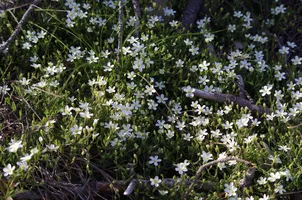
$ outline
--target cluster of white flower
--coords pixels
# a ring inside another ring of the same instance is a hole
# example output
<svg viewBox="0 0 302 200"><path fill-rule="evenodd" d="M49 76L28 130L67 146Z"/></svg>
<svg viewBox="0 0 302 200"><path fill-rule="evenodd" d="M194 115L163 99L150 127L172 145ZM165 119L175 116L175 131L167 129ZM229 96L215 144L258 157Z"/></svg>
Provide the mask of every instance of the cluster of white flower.
<svg viewBox="0 0 302 200"><path fill-rule="evenodd" d="M66 0L65 5L65 6L69 8L71 10L67 10L67 14L66 16L67 18L65 22L67 27L74 27L76 23L75 20L78 18L82 19L87 17L87 11L83 11L80 7L81 7L81 4L77 3L73 0ZM87 10L91 9L90 8L90 5L88 4L83 4L83 8Z"/></svg>
<svg viewBox="0 0 302 200"><path fill-rule="evenodd" d="M39 40L39 39L43 39L45 37L46 33L44 30L41 30L41 31L37 33L36 31L30 31L28 30L26 35L26 39L29 41L23 43L22 48L23 49L27 49L29 50L32 46L32 44L37 44Z"/></svg>
<svg viewBox="0 0 302 200"><path fill-rule="evenodd" d="M27 170L29 166L28 163L35 154L39 153L39 151L36 146L35 148L30 149L30 154L26 153L21 157L20 156L20 161L19 161L16 163L19 167L20 170L25 171ZM10 145L7 149L9 152L17 154L17 152L18 150L23 148L23 145L21 140L17 140L11 139L11 142L8 144ZM9 176L13 175L14 171L16 168L16 166L12 166L9 162L3 169L3 175L5 176Z"/></svg>

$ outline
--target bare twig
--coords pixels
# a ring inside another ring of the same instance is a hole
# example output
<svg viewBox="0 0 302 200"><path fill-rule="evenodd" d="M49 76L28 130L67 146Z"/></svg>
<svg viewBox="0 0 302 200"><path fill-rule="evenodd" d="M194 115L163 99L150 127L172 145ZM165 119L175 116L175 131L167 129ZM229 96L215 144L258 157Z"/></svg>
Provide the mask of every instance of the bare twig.
<svg viewBox="0 0 302 200"><path fill-rule="evenodd" d="M135 179L133 180L132 180L128 186L123 194L126 195L126 196L131 194L135 188L136 184L137 184L137 180Z"/></svg>
<svg viewBox="0 0 302 200"><path fill-rule="evenodd" d="M139 20L141 18L141 14L140 5L138 1L139 0L132 0L133 7L134 9L135 15Z"/></svg>
<svg viewBox="0 0 302 200"><path fill-rule="evenodd" d="M245 164L246 165L253 165L251 166L256 167L256 165L248 161L235 157L234 157L230 156L232 157L221 158L223 159L218 159L214 161L207 163L201 166L200 167L197 172L194 180L188 188L185 193L183 197L183 199L186 199L191 191L193 187L196 183L200 177L203 170L206 168L216 164L221 163L227 162L232 160L236 160L237 161Z"/></svg>
<svg viewBox="0 0 302 200"><path fill-rule="evenodd" d="M289 195L298 194L302 195L302 190L297 191L287 192L286 192L282 194L278 194L278 196L284 196ZM301 197L301 196L300 195L300 197Z"/></svg>
<svg viewBox="0 0 302 200"><path fill-rule="evenodd" d="M16 194L13 199L20 200L24 200L41 199L46 196L53 197L57 197L58 194L62 198L62 192L64 193L64 197L70 197L72 196L83 197L88 196L87 191L88 193L91 189L94 195L105 193L110 193L114 191L124 191L124 195L130 195L136 187L138 189L143 189L146 187L151 187L151 180L146 180L134 179L129 182L120 180L111 182L90 180L83 184L72 184L68 182L58 181L53 178L49 176L45 177L42 175L43 180L39 180L39 182L43 181L44 185L40 186L44 189L38 188L35 190L37 191L31 190ZM168 187L172 187L177 184L184 184L187 188L192 182L192 180L184 179L180 179L166 178L162 180L162 184ZM215 183L211 182L194 182L198 187L204 190L209 191L214 188ZM125 189L128 184L128 187Z"/></svg>
<svg viewBox="0 0 302 200"><path fill-rule="evenodd" d="M29 7L21 19L16 28L12 34L6 42L3 43L5 44L0 45L0 52L4 52L9 45L14 41L18 34L21 30L22 27L28 19L30 14L37 4L40 3L41 0L35 0Z"/></svg>
<svg viewBox="0 0 302 200"><path fill-rule="evenodd" d="M117 57L117 61L120 65L121 57L120 59L121 54L122 42L123 24L123 8L124 0L119 0L119 17L118 21L119 29L118 36L118 40Z"/></svg>
<svg viewBox="0 0 302 200"><path fill-rule="evenodd" d="M135 14L136 19L135 24L135 30L136 28L135 33L138 38L139 34L138 29L140 23L139 19L140 21L141 15L140 6L138 0L132 0L132 2Z"/></svg>
<svg viewBox="0 0 302 200"><path fill-rule="evenodd" d="M42 120L40 116L38 114L28 102L25 98L21 97L16 97L16 96L14 97L21 101L25 102L29 108L30 108L40 121Z"/></svg>
<svg viewBox="0 0 302 200"><path fill-rule="evenodd" d="M239 89L239 97L244 98L245 98L245 91L244 86L245 88L244 82L242 76L238 75L237 77L236 75L237 81L238 82L235 82Z"/></svg>
<svg viewBox="0 0 302 200"><path fill-rule="evenodd" d="M242 107L246 107L250 110L258 112L260 114L270 113L270 110L261 106L257 106L253 104L249 101L243 98L235 96L230 94L226 94L213 92L208 92L200 90L193 88L196 90L192 93L194 93L194 96L200 97L206 99L211 100L222 103L233 103L238 105Z"/></svg>
<svg viewBox="0 0 302 200"><path fill-rule="evenodd" d="M14 6L12 7L10 7L9 5L9 7L4 9L3 11L5 12L6 11L10 11L25 7L31 4L32 3L27 3L17 6L12 5Z"/></svg>
<svg viewBox="0 0 302 200"><path fill-rule="evenodd" d="M297 125L290 126L286 127L289 129L293 129L296 128L300 126L302 126L302 123L301 123Z"/></svg>
<svg viewBox="0 0 302 200"><path fill-rule="evenodd" d="M245 89L245 85L243 79L241 75L237 75L236 78L237 78L237 82L235 82L239 89L239 97L243 98L247 98L253 105L254 103L254 102L252 98L249 94Z"/></svg>
<svg viewBox="0 0 302 200"><path fill-rule="evenodd" d="M184 12L183 13L182 22L182 26L187 30L189 30L191 25L193 25L196 21L198 14L200 11L204 3L204 1L202 0L189 0L186 8Z"/></svg>
<svg viewBox="0 0 302 200"><path fill-rule="evenodd" d="M244 178L240 180L239 184L242 191L245 187L248 187L252 185L252 182L255 175L256 169L255 167L249 167L247 171Z"/></svg>

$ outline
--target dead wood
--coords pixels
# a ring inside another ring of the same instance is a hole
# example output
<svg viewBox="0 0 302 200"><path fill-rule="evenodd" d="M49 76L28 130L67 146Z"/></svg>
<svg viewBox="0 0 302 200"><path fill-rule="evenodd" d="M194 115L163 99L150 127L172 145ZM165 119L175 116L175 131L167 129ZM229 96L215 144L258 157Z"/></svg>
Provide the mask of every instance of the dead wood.
<svg viewBox="0 0 302 200"><path fill-rule="evenodd" d="M186 8L184 12L183 13L182 22L182 26L187 30L189 30L191 25L195 24L195 23L197 19L199 11L200 12L204 2L202 1L204 0L189 0Z"/></svg>
<svg viewBox="0 0 302 200"><path fill-rule="evenodd" d="M5 51L8 47L15 39L21 30L23 25L25 24L29 17L31 12L33 11L37 4L38 4L42 1L40 0L35 0L29 7L21 19L16 28L12 34L8 39L8 40L1 45L0 46L0 53Z"/></svg>
<svg viewBox="0 0 302 200"><path fill-rule="evenodd" d="M255 105L251 102L241 97L235 96L230 94L226 94L213 92L208 92L196 89L195 88L194 95L194 96L199 97L205 99L211 100L222 103L233 103L240 106L241 107L246 107L250 110L256 112L261 115L266 113L267 114L271 113L269 109L262 106L259 106Z"/></svg>

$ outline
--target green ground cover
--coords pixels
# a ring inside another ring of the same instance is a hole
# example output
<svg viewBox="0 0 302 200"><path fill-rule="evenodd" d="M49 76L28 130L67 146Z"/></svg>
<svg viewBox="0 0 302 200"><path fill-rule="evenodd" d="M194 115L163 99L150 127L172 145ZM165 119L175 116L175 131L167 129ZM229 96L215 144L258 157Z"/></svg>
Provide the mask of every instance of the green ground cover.
<svg viewBox="0 0 302 200"><path fill-rule="evenodd" d="M119 1L81 1L68 0L42 2L36 6L12 43L0 54L0 199L25 199L26 195L31 195L31 199L136 199L268 199L295 198L302 187L302 142L301 138L302 84L301 70L302 62L301 1L283 3L279 1L205 1L196 23L188 30L182 29L181 20L186 1L168 1L163 9L148 1L140 1L141 17L136 17L132 1L123 1L119 6ZM0 14L0 39L4 43L14 31L28 6L9 7ZM235 99L222 100L215 94L232 95ZM132 191L126 190L131 183L136 185ZM241 106L244 101L248 107ZM123 17L119 14L122 8Z"/></svg>

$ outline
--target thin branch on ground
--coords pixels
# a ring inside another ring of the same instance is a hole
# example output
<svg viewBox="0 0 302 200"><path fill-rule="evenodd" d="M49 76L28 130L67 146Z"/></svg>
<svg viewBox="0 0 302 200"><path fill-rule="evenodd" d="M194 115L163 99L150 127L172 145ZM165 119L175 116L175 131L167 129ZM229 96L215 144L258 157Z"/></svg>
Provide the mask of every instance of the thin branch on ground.
<svg viewBox="0 0 302 200"><path fill-rule="evenodd" d="M3 10L3 12L11 11L14 10L22 8L30 5L32 3L26 3L18 6L14 6L14 5L8 7Z"/></svg>
<svg viewBox="0 0 302 200"><path fill-rule="evenodd" d="M119 0L119 13L118 24L119 28L118 31L119 29L118 36L118 40L117 57L117 61L120 65L121 59L121 55L122 41L123 25L123 8L124 0Z"/></svg>
<svg viewBox="0 0 302 200"><path fill-rule="evenodd" d="M44 177L45 180L39 180L39 182L43 181L45 183L41 187L34 190L25 191L17 194L14 197L15 200L25 200L40 199L46 196L51 196L54 198L58 195L62 195L61 192L64 192L64 197L77 196L81 196L95 194L93 195L108 193L124 191L124 195L127 196L131 194L135 189L143 189L147 187L151 187L151 181L149 180L132 179L131 181L125 181L119 180L110 182L106 181L101 181L89 180L83 184L72 184L67 182L59 181L49 177ZM177 184L184 184L187 188L192 182L192 180L185 179L185 180L182 179L164 178L161 183L168 187L172 187ZM198 187L206 191L211 191L214 187L215 183L211 182L201 182L194 182Z"/></svg>
<svg viewBox="0 0 302 200"><path fill-rule="evenodd" d="M286 127L289 129L293 129L296 128L300 126L302 126L302 123L301 123L297 125L290 126Z"/></svg>
<svg viewBox="0 0 302 200"><path fill-rule="evenodd" d="M298 194L302 195L302 190L297 191L287 192L280 194L277 195L279 196L284 196L289 195Z"/></svg>
<svg viewBox="0 0 302 200"><path fill-rule="evenodd" d="M16 97L15 95L15 99L16 98L20 101L25 102L27 105L29 109L30 107L30 110L32 110L36 117L41 121L43 120L41 118L36 111L34 109L24 97Z"/></svg>
<svg viewBox="0 0 302 200"><path fill-rule="evenodd" d="M236 78L237 78L237 82L235 82L237 86L239 89L239 97L244 98L245 98L246 94L245 96L245 89L244 89L245 87L243 79L241 75L237 75Z"/></svg>
<svg viewBox="0 0 302 200"><path fill-rule="evenodd" d="M140 36L139 35L138 28L140 24L141 13L140 6L138 0L132 0L132 2L135 14L136 19L135 24L135 30L136 28L135 33L136 37Z"/></svg>
<svg viewBox="0 0 302 200"><path fill-rule="evenodd" d="M182 23L182 27L186 29L184 30L189 30L191 25L195 24L196 21L199 13L200 12L202 7L204 3L204 1L202 0L189 0L186 7L185 11L183 12Z"/></svg>
<svg viewBox="0 0 302 200"><path fill-rule="evenodd" d="M137 180L135 179L133 180L132 180L126 189L123 194L126 196L130 195L133 191L135 189L137 182Z"/></svg>
<svg viewBox="0 0 302 200"><path fill-rule="evenodd" d="M243 189L252 185L252 181L253 181L255 175L256 169L255 167L252 167L248 168L248 169L245 174L245 177L239 181L240 189L243 190Z"/></svg>
<svg viewBox="0 0 302 200"><path fill-rule="evenodd" d="M243 163L246 165L250 165L254 167L256 167L256 165L248 161L235 157L231 157L233 156L229 157L228 157L220 159L214 160L216 161L209 162L199 167L199 168L195 176L195 178L193 182L190 185L186 191L183 197L183 199L186 199L191 191L194 185L196 184L200 177L202 172L204 169L213 165L215 165L219 163L224 163L233 160Z"/></svg>
<svg viewBox="0 0 302 200"><path fill-rule="evenodd" d="M258 112L261 115L266 113L267 114L271 113L269 109L262 106L257 106L255 105L251 102L243 98L229 94L218 93L214 92L208 92L200 90L194 88L195 91L193 92L194 96L199 97L205 99L211 100L222 103L233 103L240 106L241 107L247 107L249 110Z"/></svg>
<svg viewBox="0 0 302 200"><path fill-rule="evenodd" d="M36 5L40 3L41 0L35 0L29 7L22 17L16 28L12 34L8 39L8 40L1 45L0 46L0 52L4 52L8 47L15 39L19 33L21 31L22 27L28 19L30 15L30 14L36 6Z"/></svg>
<svg viewBox="0 0 302 200"><path fill-rule="evenodd" d="M235 82L235 83L239 89L239 97L244 98L248 100L253 104L254 104L254 101L247 91L245 89L245 85L243 79L241 75L238 75L236 76L237 82Z"/></svg>

